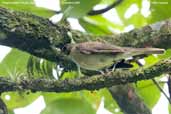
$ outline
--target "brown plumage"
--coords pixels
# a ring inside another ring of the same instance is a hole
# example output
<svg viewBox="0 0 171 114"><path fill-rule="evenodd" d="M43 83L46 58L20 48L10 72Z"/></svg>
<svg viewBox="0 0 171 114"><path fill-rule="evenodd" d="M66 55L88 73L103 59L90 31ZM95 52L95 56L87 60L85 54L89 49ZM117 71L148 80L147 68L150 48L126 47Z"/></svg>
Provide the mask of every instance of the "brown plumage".
<svg viewBox="0 0 171 114"><path fill-rule="evenodd" d="M108 67L115 63L119 62L121 60L132 56L154 54L160 54L164 53L165 50L164 49L154 48L137 48L125 47L121 47L102 42L95 41L93 42L86 42L75 44L69 44L68 43L67 48L70 52L70 54L69 54L73 61L80 65L80 67L90 70L100 70L104 68Z"/></svg>

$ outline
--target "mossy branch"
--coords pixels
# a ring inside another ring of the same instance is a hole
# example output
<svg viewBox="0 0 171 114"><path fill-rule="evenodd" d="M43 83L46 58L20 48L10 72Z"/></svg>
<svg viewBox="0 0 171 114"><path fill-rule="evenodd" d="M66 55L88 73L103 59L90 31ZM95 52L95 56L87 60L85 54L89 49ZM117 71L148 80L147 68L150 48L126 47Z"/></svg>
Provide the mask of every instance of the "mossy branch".
<svg viewBox="0 0 171 114"><path fill-rule="evenodd" d="M87 39L95 40L99 39L103 39L110 42L110 43L121 46L139 47L154 46L152 47L164 48L166 49L171 48L171 25L169 21L167 21L157 30L155 29L151 26L147 26L143 27L140 29L135 29L127 33L117 34L105 36L97 36L89 34L82 33L77 31L72 31L67 25L61 24L54 25L47 19L30 14L11 10L3 8L0 7L0 44L3 45L12 47L17 48L20 50L25 51L31 54L54 62L63 60L65 59L65 55L59 51L56 51L53 49L58 48L63 48L64 45L70 42L70 37L68 36L68 32L71 32L74 40L77 42L82 42L87 41Z"/></svg>
<svg viewBox="0 0 171 114"><path fill-rule="evenodd" d="M164 60L149 68L143 70L127 71L119 71L119 70L110 74L103 76L105 75L96 75L89 77L85 77L73 79L60 80L40 79L20 79L20 81L17 81L15 82L9 79L2 77L0 77L0 92L14 91L21 90L41 91L48 92L66 92L84 90L97 90L106 87L110 87L114 85L116 85L130 83L136 82L142 80L150 79L160 75L164 73L170 73L171 71L171 60Z"/></svg>
<svg viewBox="0 0 171 114"><path fill-rule="evenodd" d="M151 110L149 109L142 99L136 92L136 91L132 85L130 84L125 84L127 85L122 85L112 86L109 90L112 96L115 100L119 106L122 110L124 114L152 114Z"/></svg>

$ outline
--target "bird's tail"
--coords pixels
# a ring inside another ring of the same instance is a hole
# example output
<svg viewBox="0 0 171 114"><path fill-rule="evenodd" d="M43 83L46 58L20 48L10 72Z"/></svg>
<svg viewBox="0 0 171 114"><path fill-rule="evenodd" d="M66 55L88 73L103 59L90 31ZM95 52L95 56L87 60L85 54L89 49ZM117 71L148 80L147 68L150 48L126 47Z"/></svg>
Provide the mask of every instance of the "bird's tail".
<svg viewBox="0 0 171 114"><path fill-rule="evenodd" d="M128 52L132 53L130 54L134 56L137 55L146 54L144 55L148 54L146 55L153 54L163 54L165 51L165 49L156 48L127 48L126 51L128 49L129 51Z"/></svg>

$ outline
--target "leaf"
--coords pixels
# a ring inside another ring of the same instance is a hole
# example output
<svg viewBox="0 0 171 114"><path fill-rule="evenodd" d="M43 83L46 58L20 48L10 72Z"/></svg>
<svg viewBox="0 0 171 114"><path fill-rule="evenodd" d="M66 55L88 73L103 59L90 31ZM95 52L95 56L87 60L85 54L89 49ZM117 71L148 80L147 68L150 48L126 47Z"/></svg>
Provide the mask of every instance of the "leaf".
<svg viewBox="0 0 171 114"><path fill-rule="evenodd" d="M29 57L29 54L26 53L18 50L16 49L11 49L13 50L9 53L7 55L0 64L0 76L16 76L21 74L22 75L24 73L26 73L26 69L27 61ZM15 78L17 77L12 77Z"/></svg>
<svg viewBox="0 0 171 114"><path fill-rule="evenodd" d="M116 113L115 111L115 110L119 110L120 109L117 104L115 100L114 100L112 96L108 90L109 89L104 88L106 89L101 89L98 91L91 91L93 92L87 91L82 91L84 98L85 99L96 108L96 110L98 109L101 102L102 98L104 98L104 108L113 113L114 114ZM119 111L120 112L117 112L117 114L123 114L123 113Z"/></svg>
<svg viewBox="0 0 171 114"><path fill-rule="evenodd" d="M147 105L152 109L153 107L158 101L161 95L161 92L160 91L156 86L151 80L147 80L145 81L141 81L137 83L137 87L136 89L138 93L142 98ZM142 67L147 68L153 65L162 60L167 59L171 57L171 50L168 50L164 53L166 54L158 55L157 57L153 56L152 55L145 58L145 62L146 62L145 66ZM155 79L160 80L162 77L162 76ZM163 84L160 84L161 87L163 87Z"/></svg>
<svg viewBox="0 0 171 114"><path fill-rule="evenodd" d="M171 113L171 107L169 103L168 105L168 110L169 114Z"/></svg>
<svg viewBox="0 0 171 114"><path fill-rule="evenodd" d="M84 18L79 20L80 23L84 28L87 32L95 34L101 34L99 35L104 34L113 34L113 30L120 30L120 31L124 29L124 26L120 25L116 23L111 22L107 19L100 15L96 16L86 17Z"/></svg>
<svg viewBox="0 0 171 114"><path fill-rule="evenodd" d="M40 96L40 93L39 92L35 93L21 92L4 92L6 93L2 93L2 97L4 101L8 108L8 110L12 110L16 108L23 107L31 103L35 100ZM10 99L7 99L7 95L8 97Z"/></svg>
<svg viewBox="0 0 171 114"><path fill-rule="evenodd" d="M171 13L171 6L170 8L171 1L169 0L161 0L163 1L159 0L151 0L150 4L151 2L151 14L149 18L149 22L152 23L166 19L170 18L171 16L170 11Z"/></svg>
<svg viewBox="0 0 171 114"><path fill-rule="evenodd" d="M72 112L72 113L77 114L95 114L95 110L93 109L92 105L87 102L86 100L82 99L78 96L78 94L75 95L77 96L73 96L74 92L73 94L61 94L65 96L62 96L57 94L55 95L59 97L57 98L58 97L54 97L58 99L55 99L51 102L46 102L47 105L47 106L43 112L40 114L68 114ZM46 100L49 99L49 96L47 97L45 97L45 101L48 101ZM50 96L52 95L50 94L49 94ZM47 94L45 95L47 96Z"/></svg>
<svg viewBox="0 0 171 114"><path fill-rule="evenodd" d="M149 56L144 59L145 61L145 65L142 67L147 68L153 65L154 65L160 61L166 59L170 58L171 56L171 50L166 50L166 52L165 53L160 55L160 54L156 56L152 55Z"/></svg>
<svg viewBox="0 0 171 114"><path fill-rule="evenodd" d="M69 98L81 98L80 93L81 92L77 92L63 93L58 93L60 94L54 93L49 93L43 92L42 94L44 97L46 104L50 103L58 99Z"/></svg>
<svg viewBox="0 0 171 114"><path fill-rule="evenodd" d="M117 104L112 97L110 93L107 89L102 89L98 91L87 91L85 90L77 92L63 93L58 94L54 93L43 93L44 98L47 105L52 104L50 103L54 102L59 99L82 99L82 101L86 101L92 108L93 106L93 110L94 110L98 111L96 110L98 109L101 102L102 98L104 98L104 104L106 109L113 113L116 113L115 111L115 109L119 109L118 105ZM117 113L118 114L122 114L122 112L117 112Z"/></svg>
<svg viewBox="0 0 171 114"><path fill-rule="evenodd" d="M112 4L114 2L114 0L101 0L101 2L102 4ZM117 1L115 0L115 1Z"/></svg>
<svg viewBox="0 0 171 114"><path fill-rule="evenodd" d="M102 27L102 26L89 23L90 22L85 22L87 21L80 19L82 20L79 20L80 23L85 30L89 33L91 33L99 35L107 34L111 34L111 32L105 28Z"/></svg>
<svg viewBox="0 0 171 114"><path fill-rule="evenodd" d="M147 24L147 21L145 17L141 14L142 2L141 0L132 0L130 1L124 1L117 7L116 8L118 14L125 27L132 24L135 26L133 27L139 27L143 26ZM125 18L125 14L127 11L132 5L132 7L135 6L133 7L137 6L138 10L138 11L129 18Z"/></svg>
<svg viewBox="0 0 171 114"><path fill-rule="evenodd" d="M24 11L29 12L35 14L39 16L48 17L52 16L54 13L55 15L55 13L51 11L44 8L42 8L35 6L34 0L14 0L16 1L12 0L0 0L0 6L7 8L14 9L12 10Z"/></svg>
<svg viewBox="0 0 171 114"><path fill-rule="evenodd" d="M144 80L146 81L141 81L137 83L136 89L137 93L138 93L145 103L146 104L151 108L149 109L152 109L159 99L161 95L160 91L156 86L151 80Z"/></svg>
<svg viewBox="0 0 171 114"><path fill-rule="evenodd" d="M155 64L161 60L159 58L152 55L149 56L144 59L146 64L145 63L144 68L147 68Z"/></svg>
<svg viewBox="0 0 171 114"><path fill-rule="evenodd" d="M85 16L93 7L94 6L101 1L99 0L61 0L61 5L62 11L66 17L72 17L79 18Z"/></svg>
<svg viewBox="0 0 171 114"><path fill-rule="evenodd" d="M13 111L9 110L8 109L8 113L11 114L15 114Z"/></svg>
<svg viewBox="0 0 171 114"><path fill-rule="evenodd" d="M166 59L171 58L171 49L167 49L169 50L165 50L167 51L163 54L158 56L159 58L159 59L163 60Z"/></svg>
<svg viewBox="0 0 171 114"><path fill-rule="evenodd" d="M138 28L142 26L146 26L145 25L153 23L170 18L171 16L170 11L171 13L171 6L170 8L171 1L169 0L148 0L146 1L150 2L150 9L149 9L151 13L150 14L148 17L144 17L141 12L141 11L143 7L142 6L142 2L144 1L138 0L132 0L130 1L123 1L122 4L121 4L117 7L116 8L117 11L121 20L124 24L124 26L127 26L132 24L137 28L138 26ZM128 9L131 5L135 4L138 8L138 12L134 14L129 18L125 18L125 14Z"/></svg>
<svg viewBox="0 0 171 114"><path fill-rule="evenodd" d="M56 69L56 64L47 60L42 59L34 56L30 56L30 57L27 64L27 71L30 77L31 76L38 77L42 77L47 78L54 79L53 73L53 69Z"/></svg>

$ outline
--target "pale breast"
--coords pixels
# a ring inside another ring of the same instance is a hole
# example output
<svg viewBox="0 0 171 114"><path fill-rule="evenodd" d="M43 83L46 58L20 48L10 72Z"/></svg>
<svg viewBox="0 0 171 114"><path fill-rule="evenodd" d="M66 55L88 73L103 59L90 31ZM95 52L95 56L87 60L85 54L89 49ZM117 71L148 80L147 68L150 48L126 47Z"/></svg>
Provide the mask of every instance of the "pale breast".
<svg viewBox="0 0 171 114"><path fill-rule="evenodd" d="M113 60L114 60L112 55L98 54L83 54L79 52L75 51L76 52L72 52L70 55L74 61L78 63L80 66L82 68L90 70L99 70L109 66L113 64Z"/></svg>

